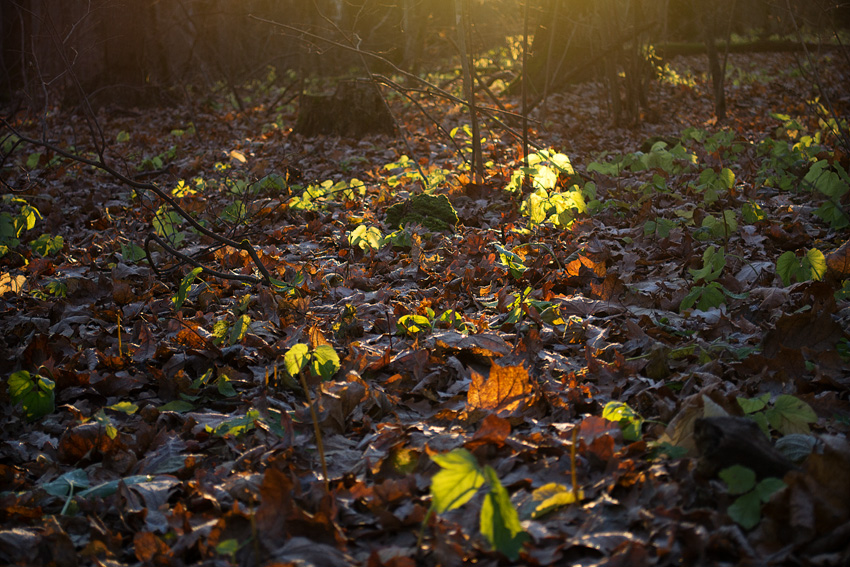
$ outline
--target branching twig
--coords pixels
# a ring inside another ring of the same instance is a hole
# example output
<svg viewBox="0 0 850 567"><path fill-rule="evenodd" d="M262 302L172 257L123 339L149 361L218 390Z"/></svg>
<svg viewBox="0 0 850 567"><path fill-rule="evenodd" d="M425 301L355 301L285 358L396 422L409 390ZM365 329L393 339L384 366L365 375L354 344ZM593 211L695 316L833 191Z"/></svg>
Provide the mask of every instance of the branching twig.
<svg viewBox="0 0 850 567"><path fill-rule="evenodd" d="M256 251L246 238L239 242L216 233L199 223L175 201L173 197L154 184L139 182L121 173L106 163L102 155L96 160L89 159L69 152L51 143L27 137L18 131L4 118L0 118L0 124L24 142L52 151L65 158L102 170L126 185L135 189L151 191L171 207L195 229L202 234L222 244L246 251L251 257L266 283L270 283L271 276L268 270L260 260Z"/></svg>
<svg viewBox="0 0 850 567"><path fill-rule="evenodd" d="M191 265L202 268L203 272L217 278L241 281L249 283L258 283L262 280L253 276L241 274L235 274L213 270L205 266L201 263L193 258L178 251L168 244L160 236L151 231L145 241L145 250L150 264L157 276L162 275L153 262L148 247L149 242L153 240L170 254Z"/></svg>

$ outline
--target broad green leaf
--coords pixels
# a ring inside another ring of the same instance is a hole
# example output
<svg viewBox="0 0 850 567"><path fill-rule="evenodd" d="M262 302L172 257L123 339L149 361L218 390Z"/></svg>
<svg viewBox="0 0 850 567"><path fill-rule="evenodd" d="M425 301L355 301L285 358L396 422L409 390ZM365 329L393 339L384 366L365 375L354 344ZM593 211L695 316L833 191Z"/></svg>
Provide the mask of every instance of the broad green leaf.
<svg viewBox="0 0 850 567"><path fill-rule="evenodd" d="M766 216L761 206L757 203L751 200L744 204L742 208L743 217L745 221L750 224L753 224L760 221L765 220Z"/></svg>
<svg viewBox="0 0 850 567"><path fill-rule="evenodd" d="M817 416L813 409L805 402L789 395L780 395L775 401L773 407L765 411L767 419L771 426L784 435L795 433L809 434L809 424L817 422Z"/></svg>
<svg viewBox="0 0 850 567"><path fill-rule="evenodd" d="M121 250L121 254L122 258L125 262L134 263L146 258L146 254L144 249L132 242L125 245L122 243Z"/></svg>
<svg viewBox="0 0 850 567"><path fill-rule="evenodd" d="M225 436L230 435L236 437L255 428L255 421L259 419L259 412L255 409L251 409L244 415L230 418L222 422L214 428L206 426L206 430L216 436Z"/></svg>
<svg viewBox="0 0 850 567"><path fill-rule="evenodd" d="M773 494L786 487L786 484L781 479L775 478L765 478L757 484L755 491L758 495L761 502L765 503L769 501Z"/></svg>
<svg viewBox="0 0 850 567"><path fill-rule="evenodd" d="M718 249L714 246L710 246L703 252L703 267L700 269L688 269L695 281L703 280L707 282L717 279L720 275L726 264L726 259L724 249L722 247Z"/></svg>
<svg viewBox="0 0 850 567"><path fill-rule="evenodd" d="M284 356L284 362L286 370L292 378L297 376L309 361L308 357L309 349L308 345L303 343L298 343L288 350Z"/></svg>
<svg viewBox="0 0 850 567"><path fill-rule="evenodd" d="M756 484L756 474L752 469L739 465L734 465L722 470L718 473L720 478L727 484L729 493L734 495L743 494L752 490Z"/></svg>
<svg viewBox="0 0 850 567"><path fill-rule="evenodd" d="M827 271L827 265L825 257L823 253L817 249L808 249L806 256L811 272L811 279L818 281L822 280Z"/></svg>
<svg viewBox="0 0 850 567"><path fill-rule="evenodd" d="M644 419L626 404L618 401L609 401L603 409L602 417L610 421L614 421L619 423L623 434L623 438L628 441L635 441L640 439L640 432Z"/></svg>
<svg viewBox="0 0 850 567"><path fill-rule="evenodd" d="M735 179L735 175L730 168L723 168L720 173L719 177L723 184L726 189L730 189L734 187Z"/></svg>
<svg viewBox="0 0 850 567"><path fill-rule="evenodd" d="M216 552L221 555L227 556L231 556L239 551L240 545L238 539L230 538L232 539L226 539L222 541L215 546Z"/></svg>
<svg viewBox="0 0 850 567"><path fill-rule="evenodd" d="M513 561L518 558L524 542L529 540L529 535L522 529L516 509L511 502L508 492L502 485L494 469L487 465L484 469L484 475L490 488L483 501L480 513L480 528L482 535L486 538L493 548L499 551Z"/></svg>
<svg viewBox="0 0 850 567"><path fill-rule="evenodd" d="M432 506L437 513L441 513L458 508L470 500L484 483L484 477L477 462L470 452L465 449L459 448L444 454L432 455L431 459L443 469L433 475L430 490L432 497Z"/></svg>
<svg viewBox="0 0 850 567"><path fill-rule="evenodd" d="M743 410L745 414L750 414L764 409L767 405L770 399L770 394L768 393L754 398L748 399L741 397L737 397L737 401L739 405Z"/></svg>
<svg viewBox="0 0 850 567"><path fill-rule="evenodd" d="M383 236L381 232L377 227L361 224L354 229L348 236L348 241L351 246L359 248L364 251L368 251L369 249L378 250L383 246Z"/></svg>
<svg viewBox="0 0 850 567"><path fill-rule="evenodd" d="M88 475L83 469L74 469L62 475L56 479L41 486L42 489L49 494L59 497L66 497L73 493L76 494L79 489L85 489L89 487L89 482Z"/></svg>
<svg viewBox="0 0 850 567"><path fill-rule="evenodd" d="M237 395L236 391L231 380L227 376L221 375L216 381L216 386L218 391L222 396L227 397L233 397Z"/></svg>
<svg viewBox="0 0 850 567"><path fill-rule="evenodd" d="M757 525L761 518L761 500L756 490L745 494L736 499L728 508L727 512L731 519L745 529L751 529Z"/></svg>
<svg viewBox="0 0 850 567"><path fill-rule="evenodd" d="M311 371L315 376L319 376L325 381L330 380L340 367L339 357L331 345L319 345L311 354Z"/></svg>
<svg viewBox="0 0 850 567"><path fill-rule="evenodd" d="M7 383L13 404L21 403L23 410L28 421L34 421L54 411L55 387L54 381L39 375L33 375L27 371L22 370L14 373L8 378Z"/></svg>
<svg viewBox="0 0 850 567"><path fill-rule="evenodd" d="M425 316L412 314L408 314L400 317L397 322L397 334L413 336L420 333L430 331L432 327L431 322Z"/></svg>
<svg viewBox="0 0 850 567"><path fill-rule="evenodd" d="M708 311L709 309L718 307L725 302L725 297L722 290L722 286L716 282L713 281L706 285L703 289L699 299L696 305L697 310Z"/></svg>
<svg viewBox="0 0 850 567"><path fill-rule="evenodd" d="M153 481L155 477L151 475L134 475L124 478L106 482L80 492L77 496L84 498L92 497L97 498L105 498L116 493L121 483L128 486L132 485L145 483Z"/></svg>
<svg viewBox="0 0 850 567"><path fill-rule="evenodd" d="M785 251L778 259L776 265L776 272L780 277L784 286L788 286L793 278L799 279L801 268L800 263L793 251Z"/></svg>
<svg viewBox="0 0 850 567"><path fill-rule="evenodd" d="M43 234L30 243L31 249L37 254L43 257L52 255L61 251L64 245L64 240L62 236L53 237L48 234Z"/></svg>

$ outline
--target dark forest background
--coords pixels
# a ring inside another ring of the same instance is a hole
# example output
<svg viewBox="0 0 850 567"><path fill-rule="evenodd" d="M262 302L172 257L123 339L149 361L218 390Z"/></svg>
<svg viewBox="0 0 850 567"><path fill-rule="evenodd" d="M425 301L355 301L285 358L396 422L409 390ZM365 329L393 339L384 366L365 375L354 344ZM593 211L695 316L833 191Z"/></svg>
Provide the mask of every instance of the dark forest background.
<svg viewBox="0 0 850 567"><path fill-rule="evenodd" d="M199 88L232 88L254 79L268 80L272 68L277 79L349 73L360 65L357 54L311 36L259 20L273 21L337 42L374 52L400 68L416 73L455 63L455 0L135 0L3 0L0 22L0 94L4 101L21 100L38 104L55 93L62 93L62 101L78 100L81 94L98 103L117 101L126 104L159 104ZM787 37L795 30L794 21L805 29L822 31L846 25L850 19L848 5L818 0L719 0L713 3L694 0L531 0L527 8L530 35L536 38L532 51L533 87L541 89L545 72L554 81L623 43L684 44L705 39L707 30L720 39L746 33L752 40ZM527 6L520 0L470 1L474 51L506 45L506 39L523 35Z"/></svg>

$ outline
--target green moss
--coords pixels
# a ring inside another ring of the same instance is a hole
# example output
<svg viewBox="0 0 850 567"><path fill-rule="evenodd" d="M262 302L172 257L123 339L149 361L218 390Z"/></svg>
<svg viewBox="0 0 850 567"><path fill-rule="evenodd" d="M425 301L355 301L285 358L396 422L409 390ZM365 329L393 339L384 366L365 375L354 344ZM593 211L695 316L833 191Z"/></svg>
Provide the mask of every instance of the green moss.
<svg viewBox="0 0 850 567"><path fill-rule="evenodd" d="M393 228L398 228L409 223L416 223L434 231L440 231L445 230L458 224L459 220L456 212L446 195L439 195L435 196L423 194L414 196L404 202L395 204L388 209L386 215L386 223Z"/></svg>

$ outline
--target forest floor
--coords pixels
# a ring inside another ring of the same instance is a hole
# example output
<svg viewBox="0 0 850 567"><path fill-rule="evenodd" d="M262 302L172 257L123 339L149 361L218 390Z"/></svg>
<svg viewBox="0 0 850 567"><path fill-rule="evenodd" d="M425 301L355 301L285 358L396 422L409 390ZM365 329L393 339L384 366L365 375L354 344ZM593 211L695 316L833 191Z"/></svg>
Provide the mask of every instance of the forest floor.
<svg viewBox="0 0 850 567"><path fill-rule="evenodd" d="M221 94L166 108L102 107L95 123L79 112L18 113L11 124L19 134L49 140L52 145L94 161L98 142L110 164L137 184L154 183L204 227L238 242L249 239L273 284L216 277L179 262L160 242L214 270L253 278L261 275L248 252L204 237L155 193L50 151L4 139L4 192L0 220L0 378L0 563L19 565L359 565L397 567L420 565L846 565L850 560L850 282L850 254L846 248L850 157L824 111L831 107L848 132L850 68L837 52L800 71L794 54L730 54L727 121L716 123L702 57L674 58L635 127L613 127L601 84L574 84L534 113L532 187L522 187L521 143L495 128L485 130L486 184L474 185L455 145L413 107L390 101L408 137L306 138L291 133L296 107L269 105L281 95L277 87L257 85L240 90L243 110ZM462 149L468 155L463 108L425 101ZM415 201L425 188L420 171L428 177L428 193L450 200ZM816 99L814 68L831 100Z"/></svg>

